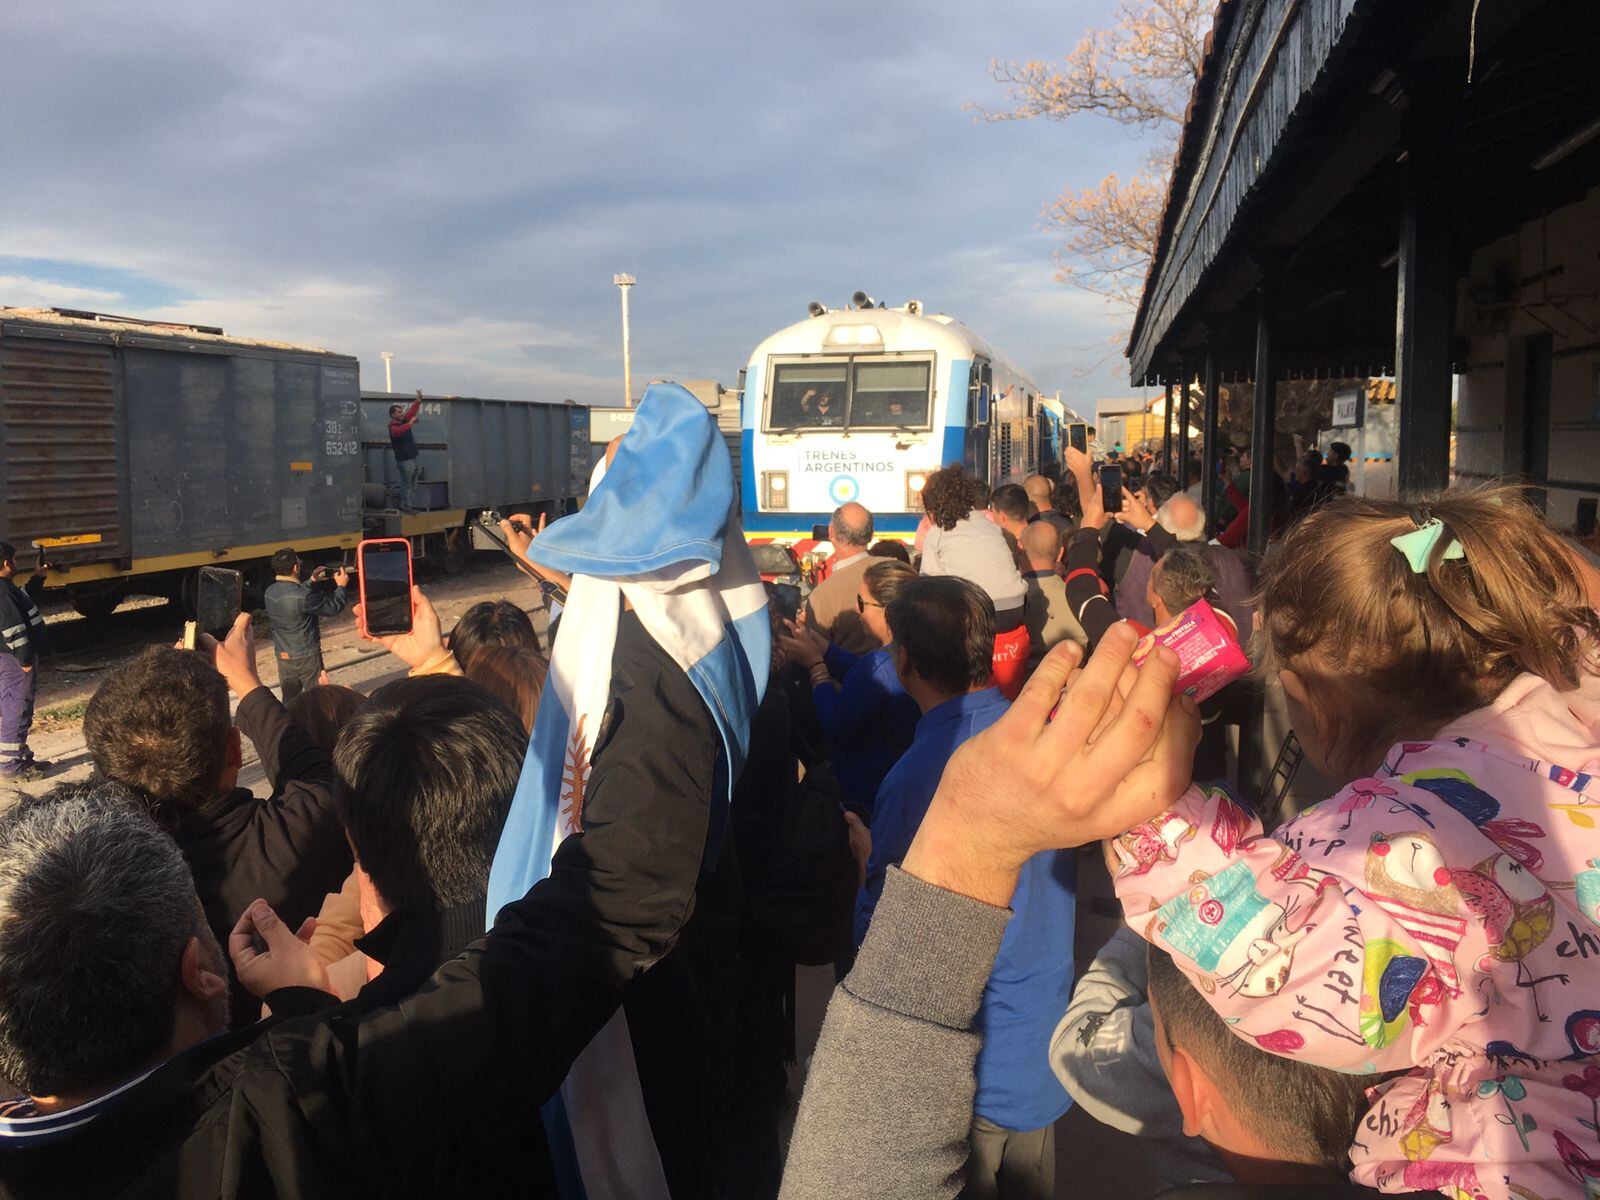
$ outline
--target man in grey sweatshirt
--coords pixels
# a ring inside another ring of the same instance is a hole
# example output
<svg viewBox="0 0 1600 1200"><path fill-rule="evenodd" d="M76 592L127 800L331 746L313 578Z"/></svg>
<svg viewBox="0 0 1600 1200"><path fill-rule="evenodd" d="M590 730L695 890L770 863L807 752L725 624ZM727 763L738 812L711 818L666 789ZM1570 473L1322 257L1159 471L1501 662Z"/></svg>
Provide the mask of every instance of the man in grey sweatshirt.
<svg viewBox="0 0 1600 1200"><path fill-rule="evenodd" d="M1009 916L1007 909L1022 863L1043 850L1081 845L1121 831L1170 805L1186 785L1200 726L1193 703L1172 697L1178 661L1164 649L1147 660L1126 698L1119 700L1116 683L1127 667L1137 638L1125 624L1113 627L1069 690L1068 677L1083 652L1066 642L1047 656L1005 717L963 746L951 760L901 869L890 869L876 916L853 970L832 998L797 1121L781 1194L786 1200L955 1197L962 1188L980 1038L971 1027ZM1091 744L1090 735L1114 711L1109 724Z"/></svg>

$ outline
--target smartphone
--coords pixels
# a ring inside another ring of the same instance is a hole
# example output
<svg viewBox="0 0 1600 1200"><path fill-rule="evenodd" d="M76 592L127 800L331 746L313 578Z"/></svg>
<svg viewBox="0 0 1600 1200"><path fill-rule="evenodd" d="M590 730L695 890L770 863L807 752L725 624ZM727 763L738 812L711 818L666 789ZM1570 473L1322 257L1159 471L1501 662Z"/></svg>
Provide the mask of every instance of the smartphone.
<svg viewBox="0 0 1600 1200"><path fill-rule="evenodd" d="M1590 537L1595 534L1597 525L1597 498L1593 497L1579 499L1577 506L1576 519L1576 533L1582 537Z"/></svg>
<svg viewBox="0 0 1600 1200"><path fill-rule="evenodd" d="M1074 422L1068 424L1068 440L1071 447L1084 453L1088 453L1087 424Z"/></svg>
<svg viewBox="0 0 1600 1200"><path fill-rule="evenodd" d="M1122 509L1122 473L1120 467L1113 465L1105 465L1099 468L1099 475L1102 492L1104 510L1108 513L1119 513Z"/></svg>
<svg viewBox="0 0 1600 1200"><path fill-rule="evenodd" d="M360 601L365 632L372 636L388 636L409 633L413 626L411 593L412 583L411 544L405 538L365 539L357 547Z"/></svg>
<svg viewBox="0 0 1600 1200"><path fill-rule="evenodd" d="M817 542L826 542L830 541L830 531L828 523L818 523L813 525L812 532L812 539Z"/></svg>
<svg viewBox="0 0 1600 1200"><path fill-rule="evenodd" d="M198 573L195 630L196 634L205 633L220 641L227 637L241 611L242 603L242 573L237 570L215 567L202 567ZM189 636L186 627L186 643Z"/></svg>
<svg viewBox="0 0 1600 1200"><path fill-rule="evenodd" d="M801 597L799 588L793 584L780 583L772 585L771 602L774 608L785 620L798 620Z"/></svg>

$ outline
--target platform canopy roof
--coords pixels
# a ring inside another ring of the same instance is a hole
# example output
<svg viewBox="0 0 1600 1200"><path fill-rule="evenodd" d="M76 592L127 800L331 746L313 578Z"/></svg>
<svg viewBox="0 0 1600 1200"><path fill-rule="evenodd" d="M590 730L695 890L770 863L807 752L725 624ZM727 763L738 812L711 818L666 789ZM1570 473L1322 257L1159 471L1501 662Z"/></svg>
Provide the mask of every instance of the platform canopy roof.
<svg viewBox="0 0 1600 1200"><path fill-rule="evenodd" d="M1183 130L1156 248L1127 350L1133 384L1163 383L1195 369L1209 337L1221 378L1248 377L1253 366L1257 286L1269 272L1275 276L1279 372L1283 377L1380 375L1393 371L1402 169L1414 146L1453 172L1451 229L1465 271L1466 253L1582 196L1600 177L1600 10L1588 0L1222 0Z"/></svg>

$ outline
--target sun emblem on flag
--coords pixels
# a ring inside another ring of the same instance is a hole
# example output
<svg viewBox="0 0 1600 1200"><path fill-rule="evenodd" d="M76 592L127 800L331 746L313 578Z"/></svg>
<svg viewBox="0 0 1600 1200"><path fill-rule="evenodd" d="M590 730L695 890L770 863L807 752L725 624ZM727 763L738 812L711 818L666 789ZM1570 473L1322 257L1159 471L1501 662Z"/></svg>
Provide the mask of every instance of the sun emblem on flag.
<svg viewBox="0 0 1600 1200"><path fill-rule="evenodd" d="M582 817L587 784L591 768L589 750L584 729L586 714L580 714L569 740L563 770L561 802L561 812L568 835L583 832Z"/></svg>

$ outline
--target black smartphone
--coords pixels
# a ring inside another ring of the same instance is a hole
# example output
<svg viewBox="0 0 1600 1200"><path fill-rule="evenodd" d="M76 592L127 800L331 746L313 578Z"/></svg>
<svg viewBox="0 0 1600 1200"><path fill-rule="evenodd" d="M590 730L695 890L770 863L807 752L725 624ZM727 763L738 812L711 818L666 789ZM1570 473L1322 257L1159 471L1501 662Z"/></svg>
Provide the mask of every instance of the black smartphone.
<svg viewBox="0 0 1600 1200"><path fill-rule="evenodd" d="M237 570L214 567L204 567L199 569L195 623L197 631L205 633L220 641L227 637L240 613L242 604L242 573Z"/></svg>
<svg viewBox="0 0 1600 1200"><path fill-rule="evenodd" d="M771 602L778 614L787 620L798 620L801 597L799 588L793 584L780 583L772 585Z"/></svg>
<svg viewBox="0 0 1600 1200"><path fill-rule="evenodd" d="M1068 423L1068 440L1071 447L1084 453L1088 452L1087 426L1083 423Z"/></svg>
<svg viewBox="0 0 1600 1200"><path fill-rule="evenodd" d="M407 538L365 540L357 546L357 556L364 630L370 636L391 636L410 632L412 628L412 588L411 547Z"/></svg>
<svg viewBox="0 0 1600 1200"><path fill-rule="evenodd" d="M1113 465L1105 465L1099 468L1099 475L1104 509L1108 514L1121 512L1123 506L1122 485L1122 472L1120 467Z"/></svg>
<svg viewBox="0 0 1600 1200"><path fill-rule="evenodd" d="M817 542L826 542L830 540L830 532L828 523L819 523L813 525L812 532L812 539Z"/></svg>

